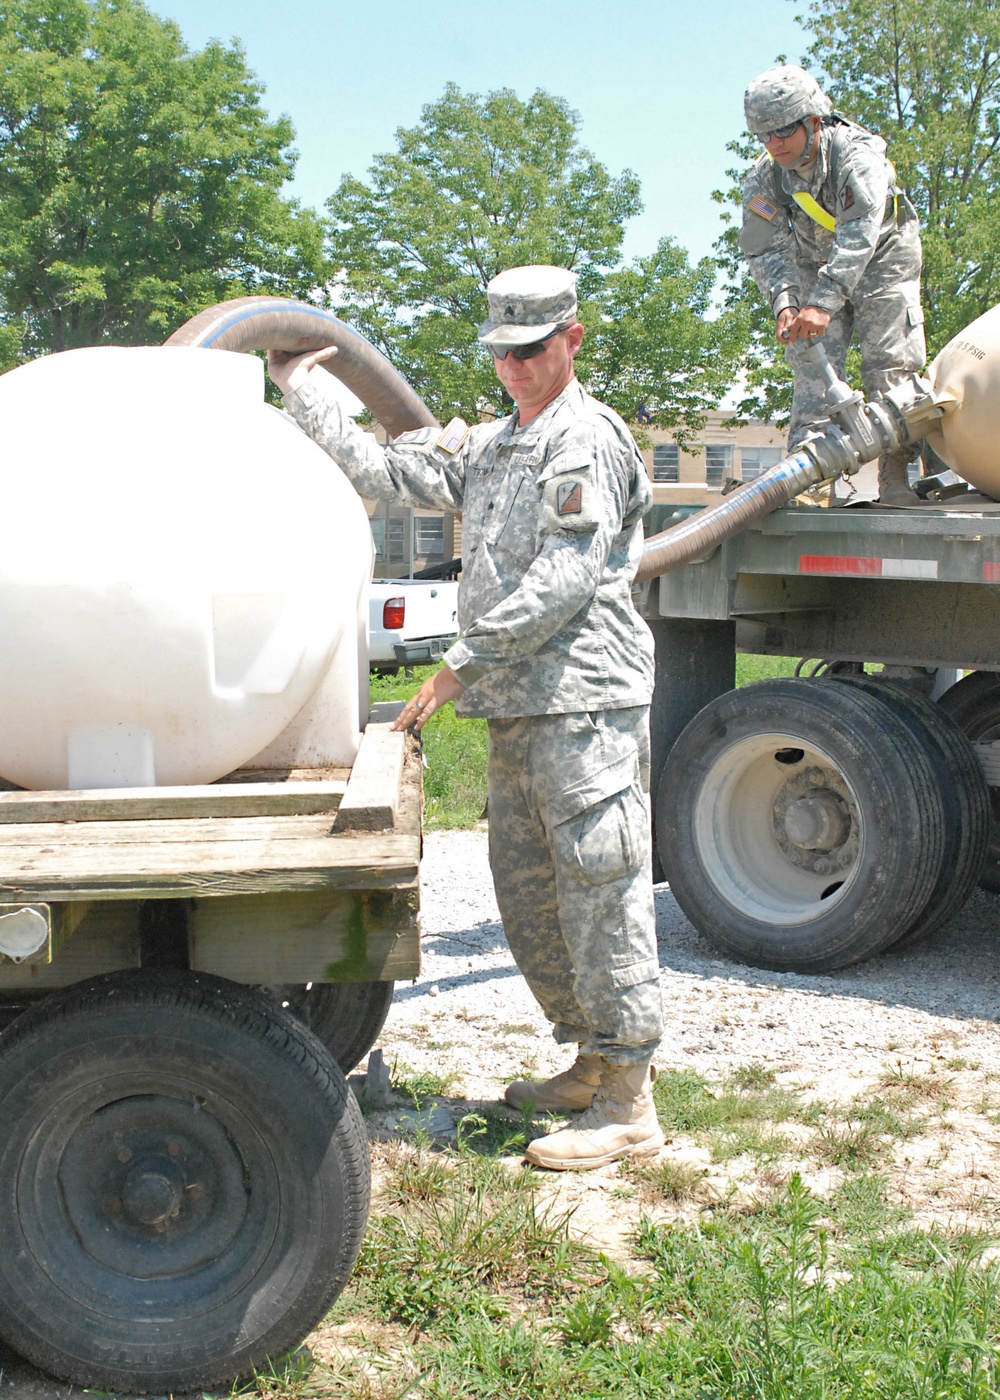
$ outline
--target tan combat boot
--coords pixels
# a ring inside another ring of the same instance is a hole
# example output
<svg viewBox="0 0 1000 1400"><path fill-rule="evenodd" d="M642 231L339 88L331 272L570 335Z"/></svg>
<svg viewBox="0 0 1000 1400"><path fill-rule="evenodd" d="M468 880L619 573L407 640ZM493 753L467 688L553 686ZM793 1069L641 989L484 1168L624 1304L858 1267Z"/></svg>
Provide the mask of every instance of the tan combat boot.
<svg viewBox="0 0 1000 1400"><path fill-rule="evenodd" d="M535 1165L555 1170L585 1170L605 1165L624 1157L646 1155L657 1152L666 1142L658 1122L650 1090L655 1074L650 1065L617 1065L604 1060L602 1064L601 1085L592 1105L572 1126L531 1142L525 1153L527 1160Z"/></svg>
<svg viewBox="0 0 1000 1400"><path fill-rule="evenodd" d="M569 1069L545 1081L517 1080L506 1087L504 1098L510 1106L520 1109L530 1102L539 1112L566 1112L583 1110L590 1106L600 1086L602 1059L601 1055L580 1053Z"/></svg>
<svg viewBox="0 0 1000 1400"><path fill-rule="evenodd" d="M879 459L878 470L879 504L893 506L919 505L918 498L910 487L908 481L907 470L911 460L911 454L904 450L896 450Z"/></svg>

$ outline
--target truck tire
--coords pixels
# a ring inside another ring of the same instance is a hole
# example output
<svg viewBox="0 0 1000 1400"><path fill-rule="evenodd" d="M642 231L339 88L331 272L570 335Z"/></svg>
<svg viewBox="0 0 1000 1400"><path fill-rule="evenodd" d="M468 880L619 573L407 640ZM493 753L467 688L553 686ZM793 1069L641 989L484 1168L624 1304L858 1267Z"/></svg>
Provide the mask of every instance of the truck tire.
<svg viewBox="0 0 1000 1400"><path fill-rule="evenodd" d="M144 971L109 974L55 993L16 1021L0 1041L0 1338L41 1369L80 1385L132 1394L182 1392L227 1384L289 1351L322 1318L349 1277L366 1222L369 1188L368 1140L355 1102L328 1051L294 1018L254 990L204 973Z"/></svg>
<svg viewBox="0 0 1000 1400"><path fill-rule="evenodd" d="M926 904L939 875L943 852L943 812L939 790L922 747L915 747L904 723L876 698L855 687L810 679L779 679L756 683L719 697L700 712L679 737L669 757L657 792L657 828L661 860L677 902L696 928L740 961L778 970L829 971L857 962L887 947L909 929ZM914 839L920 840L920 861L914 859Z"/></svg>
<svg viewBox="0 0 1000 1400"><path fill-rule="evenodd" d="M937 703L959 726L971 741L1000 739L1000 673L977 671L968 674L941 695ZM991 810L991 825L987 852L979 883L986 891L1000 894L1000 789L990 786L988 790Z"/></svg>
<svg viewBox="0 0 1000 1400"><path fill-rule="evenodd" d="M938 705L905 684L862 675L834 675L833 682L855 685L876 697L908 725L926 753L939 786L944 812L944 853L939 877L923 910L917 916L912 926L891 946L893 950L905 949L933 934L959 912L978 883L988 849L991 817L989 791L982 768L968 739L956 723Z"/></svg>
<svg viewBox="0 0 1000 1400"><path fill-rule="evenodd" d="M266 989L278 1002L306 1025L325 1045L345 1075L351 1072L377 1041L389 1011L394 991L394 981L373 981L303 984L290 984Z"/></svg>

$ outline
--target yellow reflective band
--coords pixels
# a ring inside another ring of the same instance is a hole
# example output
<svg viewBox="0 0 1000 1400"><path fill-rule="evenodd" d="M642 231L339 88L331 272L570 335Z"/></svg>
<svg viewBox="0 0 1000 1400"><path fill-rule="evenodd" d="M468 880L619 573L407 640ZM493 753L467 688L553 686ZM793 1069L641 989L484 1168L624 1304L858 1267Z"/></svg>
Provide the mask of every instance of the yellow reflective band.
<svg viewBox="0 0 1000 1400"><path fill-rule="evenodd" d="M803 192L792 193L792 198L801 209L814 221L830 231L834 231L836 227L836 221L833 215L829 214L810 194Z"/></svg>

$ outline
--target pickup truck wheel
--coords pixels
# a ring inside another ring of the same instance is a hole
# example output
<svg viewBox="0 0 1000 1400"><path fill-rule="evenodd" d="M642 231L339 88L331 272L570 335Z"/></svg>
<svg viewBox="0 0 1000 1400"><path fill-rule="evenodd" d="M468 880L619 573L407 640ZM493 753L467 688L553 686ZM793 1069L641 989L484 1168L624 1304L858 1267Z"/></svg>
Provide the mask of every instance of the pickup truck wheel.
<svg viewBox="0 0 1000 1400"><path fill-rule="evenodd" d="M965 676L941 695L937 703L959 726L971 741L1000 739L1000 673L977 671ZM1000 789L988 786L991 814L990 834L987 853L979 883L985 889L993 893L1000 893Z"/></svg>
<svg viewBox="0 0 1000 1400"><path fill-rule="evenodd" d="M893 950L906 948L936 932L962 908L979 881L989 844L991 815L989 792L981 765L969 740L952 718L936 704L904 684L861 675L837 675L832 678L835 683L855 685L879 699L910 727L916 741L922 745L939 786L944 813L944 852L939 877L924 908L910 928L892 945Z"/></svg>
<svg viewBox="0 0 1000 1400"><path fill-rule="evenodd" d="M387 1017L394 991L394 981L374 981L302 984L292 984L266 989L284 1007L310 1028L329 1050L345 1075L350 1073L376 1042Z"/></svg>
<svg viewBox="0 0 1000 1400"><path fill-rule="evenodd" d="M659 855L676 899L695 927L741 961L779 970L828 971L854 963L888 946L909 928L924 907L938 877L943 851L941 798L922 747L914 745L905 725L883 703L855 687L806 678L755 683L719 697L699 712L674 743L657 792Z"/></svg>
<svg viewBox="0 0 1000 1400"><path fill-rule="evenodd" d="M369 1183L367 1139L357 1106L327 1051L286 1012L252 989L205 974L145 971L109 974L55 993L16 1021L0 1042L0 1337L33 1363L68 1382L131 1394L183 1392L226 1384L290 1350L321 1319L348 1279L366 1223Z"/></svg>

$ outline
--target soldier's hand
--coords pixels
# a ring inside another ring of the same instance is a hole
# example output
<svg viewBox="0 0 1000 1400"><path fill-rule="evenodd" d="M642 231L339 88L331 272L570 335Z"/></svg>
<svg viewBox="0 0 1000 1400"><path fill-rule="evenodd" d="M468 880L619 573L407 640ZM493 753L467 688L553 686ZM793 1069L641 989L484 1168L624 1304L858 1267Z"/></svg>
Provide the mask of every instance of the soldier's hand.
<svg viewBox="0 0 1000 1400"><path fill-rule="evenodd" d="M443 705L457 698L466 689L449 666L444 665L423 684L389 728L395 731L404 730L412 726L418 733L429 717Z"/></svg>
<svg viewBox="0 0 1000 1400"><path fill-rule="evenodd" d="M817 307L807 306L800 309L787 330L787 340L792 343L799 339L810 342L823 335L828 327L831 318L829 313Z"/></svg>
<svg viewBox="0 0 1000 1400"><path fill-rule="evenodd" d="M301 387L311 370L318 364L330 358L338 352L335 345L303 352L269 349L268 354L268 372L272 380L284 395Z"/></svg>
<svg viewBox="0 0 1000 1400"><path fill-rule="evenodd" d="M798 315L798 309L794 307L786 307L779 314L776 321L776 335L779 340L787 342L789 338L789 330Z"/></svg>

